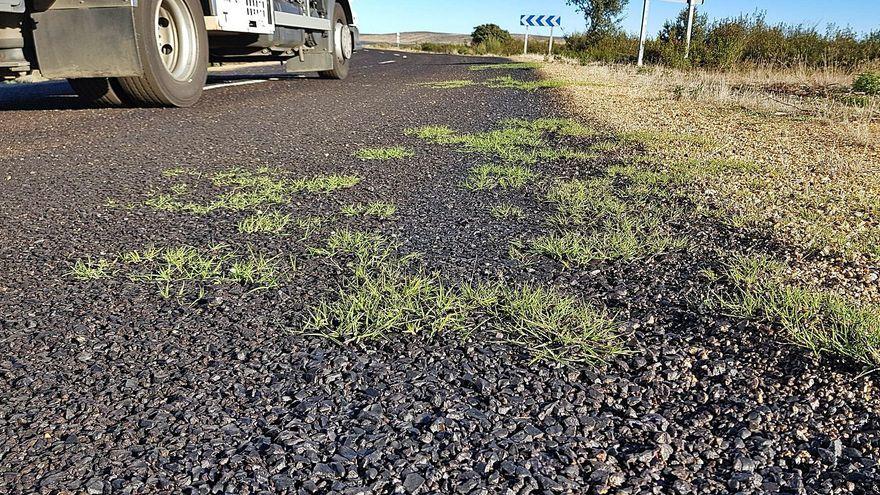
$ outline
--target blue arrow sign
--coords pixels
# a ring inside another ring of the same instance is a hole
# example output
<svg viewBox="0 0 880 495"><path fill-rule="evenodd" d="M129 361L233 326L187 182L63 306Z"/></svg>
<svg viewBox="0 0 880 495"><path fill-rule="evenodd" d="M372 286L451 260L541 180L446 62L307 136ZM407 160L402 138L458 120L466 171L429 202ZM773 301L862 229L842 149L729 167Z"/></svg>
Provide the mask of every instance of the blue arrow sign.
<svg viewBox="0 0 880 495"><path fill-rule="evenodd" d="M533 26L548 27L561 26L561 16L555 15L521 15L521 25L526 26Z"/></svg>

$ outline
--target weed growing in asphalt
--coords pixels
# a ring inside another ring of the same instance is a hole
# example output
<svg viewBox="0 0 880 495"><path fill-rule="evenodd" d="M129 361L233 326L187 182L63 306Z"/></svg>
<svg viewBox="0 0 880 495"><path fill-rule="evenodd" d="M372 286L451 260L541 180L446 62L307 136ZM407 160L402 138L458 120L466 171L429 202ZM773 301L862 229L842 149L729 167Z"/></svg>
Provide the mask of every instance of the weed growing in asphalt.
<svg viewBox="0 0 880 495"><path fill-rule="evenodd" d="M539 89L556 88L572 84L566 81L542 79L540 80L518 80L508 75L506 76L501 76L489 79L483 84L487 87L495 89L513 89L527 91L534 91Z"/></svg>
<svg viewBox="0 0 880 495"><path fill-rule="evenodd" d="M372 216L383 219L387 219L393 216L397 212L396 204L385 202L378 201L365 204L359 203L345 206L341 209L341 213L349 217L360 216Z"/></svg>
<svg viewBox="0 0 880 495"><path fill-rule="evenodd" d="M732 316L744 318L762 318L779 325L785 330L793 342L809 349L815 353L844 356L872 368L880 367L880 306L860 303L828 291L801 287L787 280L785 266L760 255L747 256L736 256L727 264L724 275L732 286L732 290L724 290L716 294L713 303Z"/></svg>
<svg viewBox="0 0 880 495"><path fill-rule="evenodd" d="M283 273L290 274L297 268L293 257L286 266L276 257L271 257L248 246L244 251L234 249L224 243L202 248L185 245L162 248L150 245L143 249L127 251L111 259L93 261L89 258L78 260L74 265L70 275L82 279L110 278L120 272L133 282L155 285L164 298L176 296L182 299L184 295L191 296L194 289L198 295L197 300L205 295L206 287L219 284L234 283L254 289L275 287L282 278Z"/></svg>
<svg viewBox="0 0 880 495"><path fill-rule="evenodd" d="M398 256L399 246L376 234L344 230L336 232L329 237L325 247L313 249L313 254L335 259L352 272L335 298L312 307L305 331L321 335L343 344L354 343L361 344L405 334L429 337L448 332L467 337L478 327L491 335L500 335L504 341L522 347L535 359L571 364L599 362L621 351L614 321L606 314L574 299L549 290L527 286L513 287L498 284L456 287L445 284L438 274L427 273L414 265L415 256Z"/></svg>
<svg viewBox="0 0 880 495"><path fill-rule="evenodd" d="M422 83L419 85L426 87L434 89L457 89L471 86L475 84L473 80L449 80L445 81L439 81Z"/></svg>
<svg viewBox="0 0 880 495"><path fill-rule="evenodd" d="M472 168L464 184L466 188L475 191L490 190L498 188L506 189L517 188L521 188L536 178L536 174L527 168L519 165L484 164Z"/></svg>
<svg viewBox="0 0 880 495"><path fill-rule="evenodd" d="M520 119L506 119L499 122L499 128L493 130L468 134L458 133L447 126L430 126L407 130L405 134L415 136L435 144L457 145L461 152L480 154L488 158L496 158L504 162L513 163L533 164L539 161L551 161L563 159L584 160L596 158L594 153L568 147L550 146L546 136L554 134L565 137L583 137L591 135L591 131L580 123L569 119L539 119L532 121Z"/></svg>
<svg viewBox="0 0 880 495"><path fill-rule="evenodd" d="M283 172L266 167L253 170L234 168L215 173L211 178L212 187L222 190L212 200L205 203L189 200L185 197L191 188L184 184L175 185L169 192L153 194L144 202L146 206L162 211L198 214L206 214L219 210L231 210L238 211L252 209L268 205L279 205L288 203L293 195L299 193L325 194L355 186L360 182L360 177L349 175L322 175L310 178L290 179L284 176Z"/></svg>
<svg viewBox="0 0 880 495"><path fill-rule="evenodd" d="M110 278L113 274L115 264L113 261L103 258L99 258L94 260L90 257L76 260L72 266L69 274L75 278L81 280L94 280Z"/></svg>
<svg viewBox="0 0 880 495"><path fill-rule="evenodd" d="M684 248L686 244L684 239L669 235L666 225L676 213L651 201L651 197L645 197L639 189L625 190L625 197L616 192L615 182L611 176L560 181L552 185L547 194L547 201L555 207L556 211L548 220L555 230L532 240L529 251L561 262L566 265L573 264L583 265L595 260L631 260L660 253Z"/></svg>
<svg viewBox="0 0 880 495"><path fill-rule="evenodd" d="M298 192L303 191L311 193L320 193L327 194L338 190L351 188L360 183L360 178L356 176L346 175L337 175L321 175L308 179L298 179L290 183L290 187L293 192Z"/></svg>
<svg viewBox="0 0 880 495"><path fill-rule="evenodd" d="M299 218L295 220L296 227L303 232L303 239L307 239L313 235L326 225L330 223L331 219L330 217L320 216L306 216L308 217Z"/></svg>
<svg viewBox="0 0 880 495"><path fill-rule="evenodd" d="M364 160L385 160L398 159L413 156L414 153L410 150L401 146L395 147L364 148L359 150L355 154L357 158Z"/></svg>
<svg viewBox="0 0 880 495"><path fill-rule="evenodd" d="M447 126L437 125L430 125L412 129L405 130L405 134L409 136L414 136L427 141L437 144L449 144L454 143L457 135L456 131Z"/></svg>
<svg viewBox="0 0 880 495"><path fill-rule="evenodd" d="M602 224L599 229L587 232L567 231L540 236L532 242L532 251L549 257L565 264L575 264L584 265L595 260L630 260L665 252L683 249L687 245L683 238L671 237L660 230L657 217L646 217L622 216L610 219Z"/></svg>
<svg viewBox="0 0 880 495"><path fill-rule="evenodd" d="M291 215L282 213L274 210L273 212L265 213L260 212L245 218L239 222L238 227L239 232L248 234L261 233L266 233L277 234L283 232L290 222Z"/></svg>
<svg viewBox="0 0 880 495"><path fill-rule="evenodd" d="M491 216L497 219L514 219L518 220L525 217L525 211L520 207L510 204L505 203L500 205L495 205L489 208L489 212Z"/></svg>
<svg viewBox="0 0 880 495"><path fill-rule="evenodd" d="M519 62L515 63L481 64L469 66L471 71L500 70L530 70L540 68L543 64L535 62Z"/></svg>

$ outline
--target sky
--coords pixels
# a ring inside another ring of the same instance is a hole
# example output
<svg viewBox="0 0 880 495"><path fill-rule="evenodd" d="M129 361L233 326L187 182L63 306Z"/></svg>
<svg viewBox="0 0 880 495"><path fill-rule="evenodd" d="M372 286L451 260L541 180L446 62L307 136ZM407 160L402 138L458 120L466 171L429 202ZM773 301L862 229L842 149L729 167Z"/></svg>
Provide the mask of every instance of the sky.
<svg viewBox="0 0 880 495"><path fill-rule="evenodd" d="M411 31L430 31L452 33L470 33L474 26L485 23L494 23L514 33L524 32L518 21L521 14L563 15L562 33L581 31L585 28L584 17L561 0L355 0L355 7L360 17L360 28L363 33L387 33ZM822 30L830 23L850 27L859 32L865 33L880 29L880 0L707 0L702 10L712 18L725 17L765 10L768 21L815 26ZM651 0L649 32L652 36L658 32L664 21L674 17L685 4L656 0ZM630 0L622 26L628 32L639 33L643 0ZM532 28L534 33L541 34L550 28Z"/></svg>

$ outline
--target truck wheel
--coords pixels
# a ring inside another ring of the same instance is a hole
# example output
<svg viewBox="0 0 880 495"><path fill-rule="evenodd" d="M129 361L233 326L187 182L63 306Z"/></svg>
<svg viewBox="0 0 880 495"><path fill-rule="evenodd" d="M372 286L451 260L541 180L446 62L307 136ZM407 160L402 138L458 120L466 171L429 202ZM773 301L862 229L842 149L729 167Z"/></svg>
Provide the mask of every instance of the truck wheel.
<svg viewBox="0 0 880 495"><path fill-rule="evenodd" d="M335 4L333 20L333 31L331 41L331 47L333 55L333 69L326 71L319 72L319 77L330 79L344 79L348 76L350 62L353 52L353 38L344 9L339 3Z"/></svg>
<svg viewBox="0 0 880 495"><path fill-rule="evenodd" d="M91 104L108 107L114 107L123 106L126 102L121 95L123 94L120 87L115 79L101 78L82 78L80 79L69 79L68 82L78 96L83 100Z"/></svg>
<svg viewBox="0 0 880 495"><path fill-rule="evenodd" d="M135 10L135 27L138 34L137 46L144 71L143 77L129 77L119 78L119 85L133 103L152 106L167 106L186 107L194 105L201 96L207 76L208 56L208 42L202 7L199 0L141 0Z"/></svg>

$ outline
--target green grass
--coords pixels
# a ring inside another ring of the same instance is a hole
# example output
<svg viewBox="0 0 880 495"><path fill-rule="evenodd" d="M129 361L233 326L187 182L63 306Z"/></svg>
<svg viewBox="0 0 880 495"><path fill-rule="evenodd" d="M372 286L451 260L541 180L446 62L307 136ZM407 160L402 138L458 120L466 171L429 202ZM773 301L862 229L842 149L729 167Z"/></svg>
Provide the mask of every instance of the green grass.
<svg viewBox="0 0 880 495"><path fill-rule="evenodd" d="M828 291L800 287L785 279L786 266L759 255L734 257L726 266L724 275L734 288L716 295L716 303L731 316L746 318L760 318L779 325L795 343L809 349L817 355L826 354L846 357L873 369L880 366L880 306L863 304Z"/></svg>
<svg viewBox="0 0 880 495"><path fill-rule="evenodd" d="M557 211L551 218L552 223L562 226L581 226L590 222L595 223L611 215L616 216L624 215L628 208L627 204L612 194L613 186L609 178L595 178L593 179L575 179L567 181L559 181L552 185L547 194L547 200L554 205Z"/></svg>
<svg viewBox="0 0 880 495"><path fill-rule="evenodd" d="M274 210L273 212L265 213L260 212L245 218L239 222L238 227L239 232L248 234L265 233L277 234L283 232L291 220L291 215L282 213Z"/></svg>
<svg viewBox="0 0 880 495"><path fill-rule="evenodd" d="M498 219L515 219L517 220L525 218L525 211L520 207L510 204L503 204L499 205L495 205L489 208L489 212L492 217Z"/></svg>
<svg viewBox="0 0 880 495"><path fill-rule="evenodd" d="M519 165L505 164L486 164L474 167L470 170L469 175L464 184L466 188L475 191L490 190L498 188L505 189L516 189L521 188L536 178L536 174L528 168Z"/></svg>
<svg viewBox="0 0 880 495"><path fill-rule="evenodd" d="M333 233L323 248L314 249L313 254L334 258L342 256L351 274L342 285L335 297L311 307L305 332L324 336L342 344L362 344L386 340L401 334L430 338L442 333L453 333L465 338L480 330L526 350L533 359L571 364L599 362L622 351L616 333L616 323L607 314L577 300L550 290L528 286L510 287L500 284L455 287L445 284L438 274L432 274L413 266L416 256L397 256L398 246L375 234L344 230Z"/></svg>
<svg viewBox="0 0 880 495"><path fill-rule="evenodd" d="M344 206L341 210L342 214L350 217L359 216L372 216L383 219L387 219L393 216L397 212L397 207L392 203L378 201L365 204L360 203Z"/></svg>
<svg viewBox="0 0 880 495"><path fill-rule="evenodd" d="M320 216L306 216L308 217L299 218L295 220L296 227L303 232L303 239L308 238L315 234L323 227L330 223L332 219L330 217Z"/></svg>
<svg viewBox="0 0 880 495"><path fill-rule="evenodd" d="M610 224L601 230L588 233L575 232L553 233L538 237L532 242L531 249L533 253L544 255L567 265L573 264L584 265L597 260L601 261L616 260L630 261L661 253L686 248L685 239L670 237L662 233L646 230L643 224L624 216L624 223Z"/></svg>
<svg viewBox="0 0 880 495"><path fill-rule="evenodd" d="M556 212L548 219L556 231L538 237L532 241L527 251L533 254L543 255L567 265L584 265L596 260L607 261L630 261L670 251L683 249L687 242L681 238L670 236L666 224L676 215L675 211L639 197L638 190L626 192L637 197L628 199L620 197L615 190L614 180L610 177L593 178L559 181L552 185L547 194L547 200L555 206Z"/></svg>
<svg viewBox="0 0 880 495"><path fill-rule="evenodd" d="M351 188L360 183L361 179L359 177L351 175L340 175L333 174L329 175L321 175L308 179L300 179L293 181L290 185L291 190L297 192L303 191L311 193L321 193L326 194L334 192L338 190Z"/></svg>
<svg viewBox="0 0 880 495"><path fill-rule="evenodd" d="M103 258L99 258L94 260L90 257L76 260L72 266L69 275L79 280L94 280L110 278L113 274L115 265L114 261Z"/></svg>
<svg viewBox="0 0 880 495"><path fill-rule="evenodd" d="M433 82L421 83L420 86L428 87L434 89L457 89L474 85L474 81L470 80L448 80L446 81L437 81Z"/></svg>
<svg viewBox="0 0 880 495"><path fill-rule="evenodd" d="M530 120L517 118L509 118L498 122L502 127L509 128L522 128L534 131L555 133L563 136L582 137L590 137L595 135L596 131L575 120L566 118L542 118L534 120Z"/></svg>
<svg viewBox="0 0 880 495"><path fill-rule="evenodd" d="M592 136L593 131L574 120L550 118L531 121L520 119L506 119L499 122L499 128L487 131L468 134L460 133L446 126L429 126L407 130L405 134L417 137L436 144L459 146L459 151L469 153L477 153L490 158L497 158L505 162L531 164L541 161L554 161L563 159L584 160L593 159L597 156L594 152L561 146L551 146L546 138L551 135L574 137Z"/></svg>
<svg viewBox="0 0 880 495"><path fill-rule="evenodd" d="M387 147L365 148L358 150L355 154L357 158L364 160L387 160L398 159L412 156L414 155L413 151L401 146L395 147Z"/></svg>
<svg viewBox="0 0 880 495"><path fill-rule="evenodd" d="M143 204L159 211L180 212L202 215L211 213L218 210L242 211L272 205L281 205L289 203L292 195L299 193L326 194L355 186L360 182L360 178L352 175L322 175L310 178L303 178L292 180L285 177L283 172L273 169L264 167L254 170L233 168L216 173L211 178L211 183L214 188L219 190L209 202L199 202L185 197L192 189L186 184L176 184L169 191L151 195Z"/></svg>
<svg viewBox="0 0 880 495"><path fill-rule="evenodd" d="M447 126L437 125L430 125L417 128L414 128L405 130L405 135L418 137L418 138L437 144L449 144L455 141L457 135L456 131Z"/></svg>
<svg viewBox="0 0 880 495"><path fill-rule="evenodd" d="M263 254L249 249L248 255L235 260L231 265L228 272L228 279L244 285L258 286L264 288L276 287L279 281L278 274L279 267L278 266L277 258L270 258Z"/></svg>
<svg viewBox="0 0 880 495"><path fill-rule="evenodd" d="M489 79L483 84L487 87L495 89L513 89L527 91L535 91L541 89L556 88L566 86L572 84L566 81L542 79L543 80L530 80L526 81L516 79L508 75Z"/></svg>
<svg viewBox="0 0 880 495"><path fill-rule="evenodd" d="M474 65L470 66L470 71L500 70L530 70L540 68L542 64L535 62L518 62L516 63L507 63L485 64Z"/></svg>

